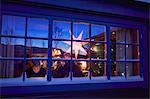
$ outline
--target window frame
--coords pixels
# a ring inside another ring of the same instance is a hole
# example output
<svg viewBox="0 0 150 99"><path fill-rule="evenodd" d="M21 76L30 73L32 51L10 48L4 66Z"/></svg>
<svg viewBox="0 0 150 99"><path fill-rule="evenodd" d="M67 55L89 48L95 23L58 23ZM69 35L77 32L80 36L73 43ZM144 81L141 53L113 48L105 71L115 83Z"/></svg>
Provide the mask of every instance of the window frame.
<svg viewBox="0 0 150 99"><path fill-rule="evenodd" d="M51 71L52 61L55 59L52 59L52 45L53 37L52 39L53 27L53 21L56 20L70 21L71 23L71 32L73 27L72 23L75 22L85 22L90 24L89 29L89 36L91 37L91 28L91 24L99 25L103 25L106 26L106 42L97 41L95 42L103 43L107 45L107 49L106 60L102 61L103 60L97 60L100 62L106 62L106 72L107 80L111 80L110 73L110 62L112 62L109 57L110 57L110 45L111 43L109 37L110 39L110 27L112 26L130 28L137 28L139 32L139 45L138 43L140 55L139 57L139 61L136 62L139 62L140 71L140 75L141 79L143 76L142 59L142 49L141 45L142 31L142 27L138 25L122 24L123 23L118 24L116 23L112 23L100 21L97 22L95 21L86 20L70 18L50 17L42 16L33 16L27 15L27 16L16 14L2 14L1 17L1 21L3 15L7 15L18 16L25 17L26 22L25 27L25 37L19 36L10 36L2 35L0 31L0 39L1 41L1 37L7 37L20 38L24 38L25 40L25 44L24 55L25 55L23 59L24 61L24 70L23 74L22 81L25 81L26 77L25 76L25 66L27 58L26 57L26 43L27 39L33 39L48 40L48 59L46 59L48 63L48 68L47 81L51 81L52 80ZM27 31L28 23L27 25L28 19L29 18L43 18L49 21L48 32L48 38L28 37L27 35ZM10 60L20 60L18 59L14 58L10 58ZM74 61L71 57L71 69L72 67L72 62ZM71 37L71 47L72 45L72 43L74 40L73 41ZM91 46L91 39L90 37L90 41L87 42L90 42L90 48ZM92 61L90 55L90 65ZM125 49L125 58L126 56L126 47ZM7 59L1 58L0 59L1 60L5 60ZM126 57L125 59L125 66L126 64ZM72 74L70 78L72 81ZM2 30L2 24L0 29ZM123 44L121 43L116 43L119 44ZM128 44L131 45L135 45L133 44ZM125 45L127 44L125 41ZM42 59L38 59L36 60L40 60ZM90 79L91 81L91 77L90 75ZM126 76L125 79L127 79ZM91 55L91 50L90 53ZM77 61L79 60L74 60ZM83 60L86 61L88 60ZM91 71L90 74L91 76ZM72 49L72 47L70 48ZM72 54L72 50L71 51ZM4 80L3 78L2 80ZM125 37L126 39L126 36ZM91 68L91 65L90 66Z"/></svg>

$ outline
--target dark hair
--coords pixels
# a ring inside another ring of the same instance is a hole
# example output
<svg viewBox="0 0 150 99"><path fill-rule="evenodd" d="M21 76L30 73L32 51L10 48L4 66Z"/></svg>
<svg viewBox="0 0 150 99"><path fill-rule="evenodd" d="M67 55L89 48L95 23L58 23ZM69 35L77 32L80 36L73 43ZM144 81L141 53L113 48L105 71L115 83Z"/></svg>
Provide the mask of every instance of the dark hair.
<svg viewBox="0 0 150 99"><path fill-rule="evenodd" d="M35 66L39 66L40 65L40 61L38 60L33 60L33 62Z"/></svg>

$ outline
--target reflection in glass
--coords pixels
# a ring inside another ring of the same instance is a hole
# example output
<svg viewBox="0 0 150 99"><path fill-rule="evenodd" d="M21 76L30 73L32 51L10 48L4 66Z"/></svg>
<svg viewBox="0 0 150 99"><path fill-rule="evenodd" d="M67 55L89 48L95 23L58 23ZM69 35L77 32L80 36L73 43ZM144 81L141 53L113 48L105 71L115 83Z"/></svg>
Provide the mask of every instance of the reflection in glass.
<svg viewBox="0 0 150 99"><path fill-rule="evenodd" d="M24 57L24 39L18 38L6 38L2 37L1 39L0 48L0 57L8 57L15 58L13 57L22 58Z"/></svg>
<svg viewBox="0 0 150 99"><path fill-rule="evenodd" d="M139 33L137 29L135 29L129 28L131 29L126 29L126 42L129 43L139 43Z"/></svg>
<svg viewBox="0 0 150 99"><path fill-rule="evenodd" d="M70 47L71 43L70 41L53 41L52 44L52 49L53 47L52 52L52 57L55 58L61 58L70 59L71 55L70 49L71 51L71 45ZM68 56L68 57L67 58L67 56Z"/></svg>
<svg viewBox="0 0 150 99"><path fill-rule="evenodd" d="M124 60L125 58L125 49L124 45L121 45L117 44L119 45L111 44L111 48L110 49L111 55L110 56L111 60L119 60L117 61L121 60Z"/></svg>
<svg viewBox="0 0 150 99"><path fill-rule="evenodd" d="M102 76L106 75L106 63L104 62L92 62L91 65L92 75L93 77Z"/></svg>
<svg viewBox="0 0 150 99"><path fill-rule="evenodd" d="M139 50L139 46L135 45L126 45L126 58L129 59L139 59L139 54L140 56Z"/></svg>
<svg viewBox="0 0 150 99"><path fill-rule="evenodd" d="M110 30L111 34L110 35L110 42L120 42L124 43L125 41L125 35L126 29L118 27L111 27Z"/></svg>
<svg viewBox="0 0 150 99"><path fill-rule="evenodd" d="M125 63L123 62L111 62L111 76L125 76Z"/></svg>
<svg viewBox="0 0 150 99"><path fill-rule="evenodd" d="M70 34L71 27L71 23L70 22L62 21L54 21L53 24L53 37L52 35L53 39L71 39Z"/></svg>
<svg viewBox="0 0 150 99"><path fill-rule="evenodd" d="M139 70L140 72L139 67L139 63L137 62L127 62L126 65L126 69L127 77L132 76L138 76L140 74Z"/></svg>
<svg viewBox="0 0 150 99"><path fill-rule="evenodd" d="M52 71L52 77L55 78L62 78L69 77L70 66L70 62L68 61L54 61L53 60L51 69Z"/></svg>
<svg viewBox="0 0 150 99"><path fill-rule="evenodd" d="M125 37L126 39L126 43L131 43L129 44L134 43L139 43L139 31L137 29L129 28L114 27L111 27L110 29L111 33L110 40L112 42L118 42L125 43Z"/></svg>
<svg viewBox="0 0 150 99"><path fill-rule="evenodd" d="M88 77L89 75L89 73L90 63L85 61L74 61L72 69L73 75L73 77Z"/></svg>
<svg viewBox="0 0 150 99"><path fill-rule="evenodd" d="M41 60L27 60L26 63L26 74L27 78L34 77L45 77L47 72L47 61Z"/></svg>
<svg viewBox="0 0 150 99"><path fill-rule="evenodd" d="M31 58L36 57L40 57L47 58L48 54L48 40L43 40L31 39L27 39L27 44L26 48L27 58L29 58L33 57Z"/></svg>
<svg viewBox="0 0 150 99"><path fill-rule="evenodd" d="M21 77L23 70L23 63L24 65L23 60L0 60L0 78L12 78Z"/></svg>
<svg viewBox="0 0 150 99"><path fill-rule="evenodd" d="M73 40L88 40L89 42L89 24L88 23L80 22L74 22L73 25L73 34L72 32L73 36Z"/></svg>
<svg viewBox="0 0 150 99"><path fill-rule="evenodd" d="M2 20L2 33L0 34L4 35L17 36L25 36L25 18L23 17L11 16L7 15L3 15Z"/></svg>
<svg viewBox="0 0 150 99"><path fill-rule="evenodd" d="M94 41L106 41L106 27L102 25L99 25L91 24L91 40Z"/></svg>
<svg viewBox="0 0 150 99"><path fill-rule="evenodd" d="M95 43L92 42L91 46L92 44L91 53L91 58L94 59L106 59L106 44L100 43Z"/></svg>
<svg viewBox="0 0 150 99"><path fill-rule="evenodd" d="M27 36L30 37L37 37L48 38L48 28L49 24L48 26L49 22L48 24L49 21L44 19L30 18L28 20L28 27Z"/></svg>
<svg viewBox="0 0 150 99"><path fill-rule="evenodd" d="M72 46L73 48L72 47L73 52L72 50L73 54L74 55L72 55L74 59L88 59L89 57L90 50L89 46L89 42L78 42L74 41ZM71 50L70 51L71 53Z"/></svg>

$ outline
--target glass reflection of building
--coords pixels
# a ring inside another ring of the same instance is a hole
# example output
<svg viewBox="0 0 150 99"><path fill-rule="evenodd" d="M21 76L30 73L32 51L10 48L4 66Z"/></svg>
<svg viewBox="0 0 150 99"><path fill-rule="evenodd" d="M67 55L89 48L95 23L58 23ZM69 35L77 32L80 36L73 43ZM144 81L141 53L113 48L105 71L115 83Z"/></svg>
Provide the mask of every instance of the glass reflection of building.
<svg viewBox="0 0 150 99"><path fill-rule="evenodd" d="M108 43L106 31L106 25L99 25L82 22L78 22L60 21L53 21L52 45L52 50L51 48L53 62L52 63L52 76L58 77L68 77L72 75L75 77L89 77L91 73L91 77L102 76L106 76L107 60L107 49ZM3 18L3 22L2 35L6 35L9 37L1 37L1 57L8 58L14 58L14 60L10 60L2 61L0 63L4 65L1 70L5 69L5 72L1 72L1 78L18 77L22 75L23 69L24 58L28 59L26 61L27 68L33 65L32 60L38 59L39 61L42 60L43 67L47 70L48 48L48 19L29 18L28 21L27 34L25 34L25 17L20 17L4 15ZM130 28L110 27L110 57L109 55L111 68L110 72L111 76L132 76L139 75L139 49L138 30ZM67 76L62 76L60 72L67 73ZM9 69L7 64L11 64L11 68ZM18 61L15 61L15 58L18 59ZM70 67L73 69L70 72ZM13 34L14 38L10 36ZM4 75L8 73L8 76ZM26 38L23 37L26 35ZM11 71L11 73L7 72ZM8 68L6 69L4 67ZM72 28L71 26L72 23Z"/></svg>

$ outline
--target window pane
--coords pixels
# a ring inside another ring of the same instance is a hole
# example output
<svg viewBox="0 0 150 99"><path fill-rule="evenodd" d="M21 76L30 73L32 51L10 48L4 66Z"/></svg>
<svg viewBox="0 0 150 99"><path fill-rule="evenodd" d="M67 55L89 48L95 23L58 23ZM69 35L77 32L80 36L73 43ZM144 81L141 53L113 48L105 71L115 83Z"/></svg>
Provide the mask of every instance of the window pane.
<svg viewBox="0 0 150 99"><path fill-rule="evenodd" d="M127 77L132 76L138 76L140 73L139 67L139 63L137 62L127 62L126 65L126 69Z"/></svg>
<svg viewBox="0 0 150 99"><path fill-rule="evenodd" d="M70 22L62 21L54 21L53 24L53 39L71 39L70 35L71 27L71 23Z"/></svg>
<svg viewBox="0 0 150 99"><path fill-rule="evenodd" d="M135 45L126 45L126 58L129 59L139 59L139 54L140 56L139 50L139 46Z"/></svg>
<svg viewBox="0 0 150 99"><path fill-rule="evenodd" d="M26 74L27 78L34 77L45 77L47 73L47 61L43 60L27 60L26 63Z"/></svg>
<svg viewBox="0 0 150 99"><path fill-rule="evenodd" d="M47 58L48 54L48 40L42 40L38 39L40 40L34 39L27 39L27 47L26 45L27 58L35 58L36 56L36 58L40 57Z"/></svg>
<svg viewBox="0 0 150 99"><path fill-rule="evenodd" d="M120 61L125 59L125 49L124 45L118 45L120 44L114 45L116 44L111 44L111 48L110 49L111 53L110 57L112 61L113 60Z"/></svg>
<svg viewBox="0 0 150 99"><path fill-rule="evenodd" d="M92 62L91 64L92 76L94 77L101 76L105 76L106 74L106 62Z"/></svg>
<svg viewBox="0 0 150 99"><path fill-rule="evenodd" d="M70 62L68 61L54 61L53 60L51 69L52 71L52 77L55 78L62 78L69 77L70 67Z"/></svg>
<svg viewBox="0 0 150 99"><path fill-rule="evenodd" d="M94 59L106 59L106 44L100 43L95 43L92 42L91 46L92 44L91 53L91 58Z"/></svg>
<svg viewBox="0 0 150 99"><path fill-rule="evenodd" d="M3 15L2 20L2 35L18 36L25 36L25 17L19 17L15 16Z"/></svg>
<svg viewBox="0 0 150 99"><path fill-rule="evenodd" d="M111 62L111 76L125 76L125 63L123 62Z"/></svg>
<svg viewBox="0 0 150 99"><path fill-rule="evenodd" d="M110 35L110 42L118 42L125 43L125 36L126 30L124 28L116 27L111 27L110 30L111 34Z"/></svg>
<svg viewBox="0 0 150 99"><path fill-rule="evenodd" d="M89 42L75 42L74 40L72 47L73 52L72 50L73 54L72 57L73 55L73 59L89 59L90 51L90 49Z"/></svg>
<svg viewBox="0 0 150 99"><path fill-rule="evenodd" d="M132 28L126 30L126 42L129 43L139 43L139 31L136 29L130 29Z"/></svg>
<svg viewBox="0 0 150 99"><path fill-rule="evenodd" d="M22 76L23 68L23 64L24 64L23 60L0 60L0 78L12 78L21 77Z"/></svg>
<svg viewBox="0 0 150 99"><path fill-rule="evenodd" d="M88 23L80 22L74 22L73 25L73 34L72 32L73 36L73 40L88 40L89 42L89 24Z"/></svg>
<svg viewBox="0 0 150 99"><path fill-rule="evenodd" d="M70 59L71 57L71 45L70 47L71 43L70 41L53 41L52 44L52 49L53 47L52 52L52 57L55 58L59 58Z"/></svg>
<svg viewBox="0 0 150 99"><path fill-rule="evenodd" d="M48 22L50 21L43 19L29 18L28 21L28 29L27 36L30 37L37 37L48 38L48 28L49 24L48 26L49 23Z"/></svg>
<svg viewBox="0 0 150 99"><path fill-rule="evenodd" d="M74 61L73 64L72 73L73 71L73 77L88 77L89 75L89 73L90 63L86 61Z"/></svg>
<svg viewBox="0 0 150 99"><path fill-rule="evenodd" d="M0 48L0 56L3 57L8 57L15 58L13 57L19 58L23 58L24 56L24 39L18 38L6 38L2 37L1 39Z"/></svg>
<svg viewBox="0 0 150 99"><path fill-rule="evenodd" d="M98 25L92 24L91 27L91 40L94 41L106 41L106 27L102 25Z"/></svg>

